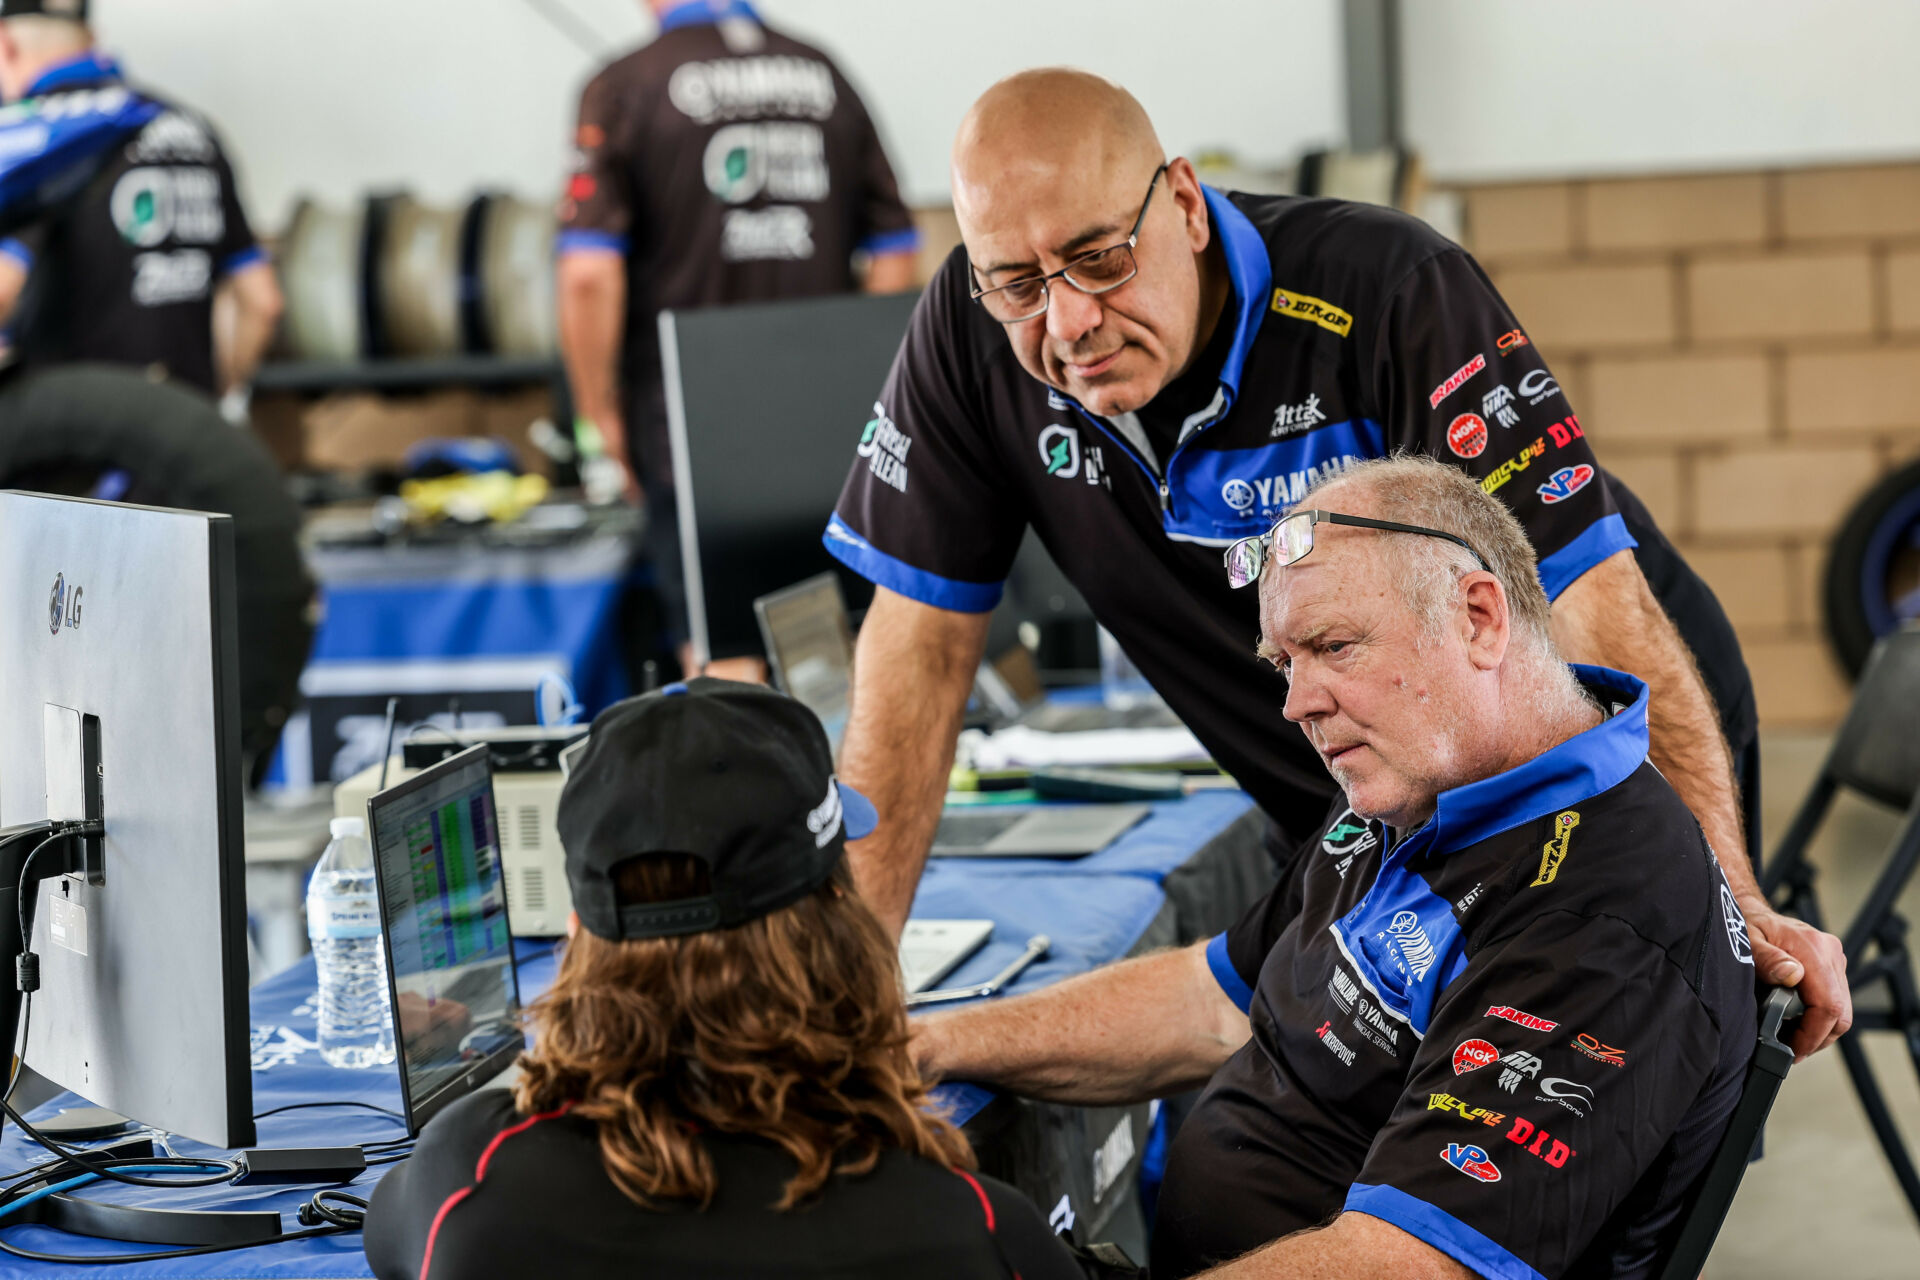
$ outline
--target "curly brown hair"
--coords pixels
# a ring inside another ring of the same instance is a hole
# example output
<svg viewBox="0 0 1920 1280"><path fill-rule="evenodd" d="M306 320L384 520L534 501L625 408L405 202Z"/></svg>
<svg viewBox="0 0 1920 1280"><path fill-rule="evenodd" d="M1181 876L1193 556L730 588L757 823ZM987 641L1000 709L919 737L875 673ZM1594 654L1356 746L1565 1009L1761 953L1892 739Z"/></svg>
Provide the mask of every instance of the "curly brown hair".
<svg viewBox="0 0 1920 1280"><path fill-rule="evenodd" d="M818 1191L833 1173L868 1173L886 1148L899 1148L951 1167L973 1167L973 1153L961 1132L929 1109L928 1088L909 1058L907 1021L892 944L877 919L853 891L843 862L828 883L793 905L738 927L663 939L609 941L581 929L567 946L556 982L528 1011L536 1042L521 1058L516 1109L529 1115L573 1102L571 1114L595 1120L606 1173L626 1195L643 1206L660 1201L710 1202L718 1184L698 1131L753 1135L779 1145L799 1166L777 1207L788 1210ZM630 859L615 872L621 902L666 902L707 893L706 867L680 854Z"/></svg>

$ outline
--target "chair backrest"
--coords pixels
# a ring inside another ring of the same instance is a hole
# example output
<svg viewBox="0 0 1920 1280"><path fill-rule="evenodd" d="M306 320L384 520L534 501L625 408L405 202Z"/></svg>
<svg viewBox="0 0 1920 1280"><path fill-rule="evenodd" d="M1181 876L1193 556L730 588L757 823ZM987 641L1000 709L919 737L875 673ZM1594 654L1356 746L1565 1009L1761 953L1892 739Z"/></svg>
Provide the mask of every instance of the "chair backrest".
<svg viewBox="0 0 1920 1280"><path fill-rule="evenodd" d="M1827 765L1827 773L1841 784L1901 810L1908 808L1920 783L1920 625L1909 625L1877 642L1858 681L1853 702L1836 738Z"/></svg>
<svg viewBox="0 0 1920 1280"><path fill-rule="evenodd" d="M1790 988L1769 988L1761 1003L1758 1040L1740 1097L1718 1149L1682 1217L1682 1228L1661 1272L1662 1280L1697 1280L1738 1189L1780 1087L1793 1063L1793 1052L1782 1040L1783 1025L1800 1011L1799 999Z"/></svg>

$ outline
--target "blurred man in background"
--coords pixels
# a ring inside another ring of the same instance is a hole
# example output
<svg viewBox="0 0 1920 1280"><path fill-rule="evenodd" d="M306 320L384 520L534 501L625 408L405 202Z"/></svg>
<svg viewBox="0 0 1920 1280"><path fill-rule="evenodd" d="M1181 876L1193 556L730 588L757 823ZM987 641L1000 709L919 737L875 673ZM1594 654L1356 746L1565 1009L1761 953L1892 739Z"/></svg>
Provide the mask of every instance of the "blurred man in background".
<svg viewBox="0 0 1920 1280"><path fill-rule="evenodd" d="M0 306L18 363L29 368L89 359L135 365L215 395L245 385L271 341L283 303L276 277L244 214L230 163L206 121L145 91L128 88L117 64L97 51L84 0L0 0L0 93L15 106L0 123L0 134L15 135L0 182L13 233L0 244ZM216 298L223 295L222 322L216 335Z"/></svg>
<svg viewBox="0 0 1920 1280"><path fill-rule="evenodd" d="M608 456L626 468L628 495L647 499L650 557L683 665L692 666L685 634L685 599L656 326L658 311L869 290L889 293L911 286L917 236L870 116L847 80L824 53L764 25L745 0L651 0L661 28L656 41L602 69L581 94L575 167L559 212L559 334L578 416Z"/></svg>

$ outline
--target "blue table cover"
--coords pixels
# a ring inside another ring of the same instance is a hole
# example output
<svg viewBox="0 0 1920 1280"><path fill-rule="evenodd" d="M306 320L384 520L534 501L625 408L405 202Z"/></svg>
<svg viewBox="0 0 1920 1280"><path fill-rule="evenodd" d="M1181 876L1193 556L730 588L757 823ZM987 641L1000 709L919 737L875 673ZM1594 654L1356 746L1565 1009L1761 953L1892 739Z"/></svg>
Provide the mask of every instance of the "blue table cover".
<svg viewBox="0 0 1920 1280"><path fill-rule="evenodd" d="M1004 968L1037 932L1051 938L1051 953L1020 976L1013 990L1032 990L1126 955L1166 901L1160 883L1249 808L1250 798L1238 791L1209 793L1155 805L1153 815L1102 853L1076 860L937 860L930 862L915 899L914 913L925 917L993 919L996 928L989 942L950 976L951 985L984 982ZM352 1072L328 1067L317 1054L311 957L252 988L251 1003L255 1111L262 1112L292 1102L351 1099L400 1110L397 1067ZM358 1232L210 1255L124 1265L98 1271L0 1256L0 1275L155 1277L368 1277ZM358 1108L330 1107L286 1112L259 1120L258 1145L265 1147L356 1145L405 1136L399 1121ZM282 1213L286 1230L298 1229L295 1212L318 1187L213 1187L163 1192L97 1183L79 1190L87 1196L182 1209L271 1209ZM140 1251L138 1247L77 1237L35 1226L10 1226L0 1217L0 1233L19 1246L52 1253L96 1255ZM556 944L524 940L516 944L523 1002L529 1002L552 983ZM942 1085L937 1099L960 1124L977 1114L995 1095L976 1085ZM9 1125L0 1144L0 1173L36 1164L44 1155ZM366 1197L387 1166L372 1168L346 1190ZM177 1155L225 1154L177 1137L171 1149ZM30 1120L81 1102L67 1094L39 1109ZM1019 878L1018 892L1008 892L1007 877Z"/></svg>

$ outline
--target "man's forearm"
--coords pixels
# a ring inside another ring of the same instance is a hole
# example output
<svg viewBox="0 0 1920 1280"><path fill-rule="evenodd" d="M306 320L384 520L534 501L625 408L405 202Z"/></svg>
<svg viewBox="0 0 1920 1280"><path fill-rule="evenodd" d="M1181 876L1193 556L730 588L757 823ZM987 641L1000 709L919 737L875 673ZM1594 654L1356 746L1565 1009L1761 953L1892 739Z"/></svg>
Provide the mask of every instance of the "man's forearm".
<svg viewBox="0 0 1920 1280"><path fill-rule="evenodd" d="M623 260L613 253L565 255L558 262L558 322L561 350L577 414L591 421L619 421L618 355L624 329L626 298Z"/></svg>
<svg viewBox="0 0 1920 1280"><path fill-rule="evenodd" d="M966 615L935 609L880 588L863 624L856 652L852 700L838 773L876 805L881 820L873 835L849 844L849 862L862 896L895 938L902 931L939 817L967 697L984 650L988 615Z"/></svg>
<svg viewBox="0 0 1920 1280"><path fill-rule="evenodd" d="M1568 586L1553 606L1552 633L1562 655L1570 661L1602 665L1629 672L1649 684L1650 758L1694 813L1714 850L1732 890L1743 903L1759 900L1746 848L1730 753L1714 706L1688 648L1649 589L1629 551L1621 551Z"/></svg>
<svg viewBox="0 0 1920 1280"><path fill-rule="evenodd" d="M1202 1085L1249 1037L1247 1018L1224 996L1206 964L1205 943L1114 964L1026 996L982 1003L916 1020L914 1053L922 1068L940 1076L992 1084L1027 1096L1080 1105L1122 1105Z"/></svg>

